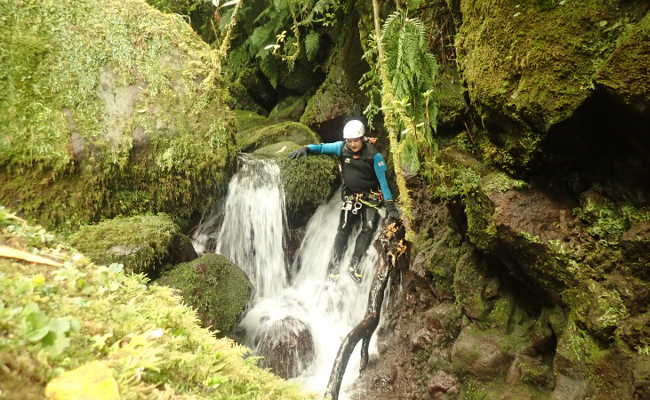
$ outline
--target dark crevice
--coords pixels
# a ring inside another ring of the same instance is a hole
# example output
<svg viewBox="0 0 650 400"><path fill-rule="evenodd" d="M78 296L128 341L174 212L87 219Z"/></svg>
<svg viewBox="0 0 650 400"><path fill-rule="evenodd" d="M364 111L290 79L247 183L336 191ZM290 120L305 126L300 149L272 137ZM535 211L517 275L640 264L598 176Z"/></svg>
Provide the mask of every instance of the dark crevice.
<svg viewBox="0 0 650 400"><path fill-rule="evenodd" d="M548 134L540 149L539 155L532 164L530 180L549 192L566 193L577 199L581 193L591 188L595 188L612 199L628 202L636 206L650 205L650 116L641 114L625 106L604 91L597 90L589 99L584 102L571 118L553 127Z"/></svg>

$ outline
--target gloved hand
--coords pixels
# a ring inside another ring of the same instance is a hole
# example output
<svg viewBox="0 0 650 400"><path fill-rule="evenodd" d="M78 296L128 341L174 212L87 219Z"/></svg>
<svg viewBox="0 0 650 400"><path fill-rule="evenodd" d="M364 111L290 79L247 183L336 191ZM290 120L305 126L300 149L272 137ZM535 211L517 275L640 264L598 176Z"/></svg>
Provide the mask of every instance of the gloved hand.
<svg viewBox="0 0 650 400"><path fill-rule="evenodd" d="M308 152L308 148L305 146L304 146L290 153L288 156L291 159L297 159L301 157L307 156Z"/></svg>
<svg viewBox="0 0 650 400"><path fill-rule="evenodd" d="M401 218L399 209L397 208L396 204L392 201L386 201L386 205L385 206L386 208L387 218L391 220L398 220Z"/></svg>

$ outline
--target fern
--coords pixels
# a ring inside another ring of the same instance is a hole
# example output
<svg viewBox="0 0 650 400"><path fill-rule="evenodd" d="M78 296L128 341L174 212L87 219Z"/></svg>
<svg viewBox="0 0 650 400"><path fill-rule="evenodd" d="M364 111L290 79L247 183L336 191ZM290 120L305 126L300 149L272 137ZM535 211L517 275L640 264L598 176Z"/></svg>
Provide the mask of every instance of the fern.
<svg viewBox="0 0 650 400"><path fill-rule="evenodd" d="M306 57L310 62L315 60L317 54L320 47L320 34L315 31L310 31L305 38L304 42Z"/></svg>
<svg viewBox="0 0 650 400"><path fill-rule="evenodd" d="M398 119L401 143L398 150L402 155L402 168L409 174L416 173L423 159L425 163L432 158L437 150L437 144L433 137L437 128L438 105L434 97L433 89L438 69L437 63L433 55L428 52L424 25L417 18L409 18L405 11L398 10L387 18L382 28L382 43L385 53L385 59L389 80L395 101L389 106L395 108Z"/></svg>
<svg viewBox="0 0 650 400"><path fill-rule="evenodd" d="M371 67L367 72L363 74L359 81L361 91L365 94L369 101L364 113L370 129L373 129L376 116L379 115L381 102L381 81L378 62L377 64L377 51L376 40L374 34L371 34L368 40L367 49L362 56L362 59Z"/></svg>

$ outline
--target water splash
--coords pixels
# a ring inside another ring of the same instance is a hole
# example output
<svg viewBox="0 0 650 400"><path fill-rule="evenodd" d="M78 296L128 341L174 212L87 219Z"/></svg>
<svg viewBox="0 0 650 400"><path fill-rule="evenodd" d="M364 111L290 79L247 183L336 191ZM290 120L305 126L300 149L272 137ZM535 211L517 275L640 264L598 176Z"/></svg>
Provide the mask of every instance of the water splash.
<svg viewBox="0 0 650 400"><path fill-rule="evenodd" d="M313 340L313 360L295 380L308 390L322 393L326 387L334 360L343 338L364 316L377 254L372 245L362 261L364 278L358 285L348 276L347 272L358 230L352 234L338 271L338 280L329 280L327 274L327 266L332 255L340 209L340 193L335 194L328 203L320 206L307 224L305 236L291 266L293 281L288 282L286 258L282 248L285 223L284 199L278 167L271 161L245 158L239 171L230 182L225 206L202 224L195 235L195 246L199 250L215 251L229 258L246 272L257 289L257 294L240 324L245 334L245 344L255 349L273 324L286 318L293 318L306 324L311 331ZM340 398L346 399L345 390L358 376L359 355L356 350L347 367ZM371 343L371 352L377 352L374 339Z"/></svg>

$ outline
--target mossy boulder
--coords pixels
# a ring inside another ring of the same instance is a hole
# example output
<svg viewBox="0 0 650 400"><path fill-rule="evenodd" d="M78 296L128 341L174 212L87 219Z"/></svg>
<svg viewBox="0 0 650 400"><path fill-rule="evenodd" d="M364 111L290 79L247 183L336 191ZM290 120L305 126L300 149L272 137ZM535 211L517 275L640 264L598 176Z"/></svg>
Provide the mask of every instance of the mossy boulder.
<svg viewBox="0 0 650 400"><path fill-rule="evenodd" d="M253 293L253 287L245 273L223 256L216 254L206 254L190 262L179 264L172 269L163 273L156 283L179 289L180 294L186 303L196 309L203 326L218 331L220 336L228 335L232 332L245 309Z"/></svg>
<svg viewBox="0 0 650 400"><path fill-rule="evenodd" d="M616 43L616 47L596 76L595 82L617 98L620 102L629 106L646 115L650 108L650 81L648 77L650 70L650 13L647 13L643 19L636 25L623 25L620 29L624 31ZM623 21L615 21L614 24L623 24ZM608 29L612 29L611 25Z"/></svg>
<svg viewBox="0 0 650 400"><path fill-rule="evenodd" d="M594 81L601 67L610 58L616 47L616 41L624 35L626 22L633 24L639 21L648 9L644 1L614 1L592 0L575 3L550 1L522 2L510 0L497 4L487 1L462 0L460 4L462 22L455 43L458 59L471 101L478 111L494 142L510 155L514 164L520 167L527 165L552 126L567 119L593 93ZM636 76L648 69L647 53L643 55L644 44L633 43L633 51L625 55L625 69L615 72L625 74L628 69ZM622 80L616 77L609 81L610 74L604 74L603 85L607 81L615 85ZM612 67L619 64L622 54L610 61ZM624 90L642 91L645 83L636 88ZM640 78L630 77L628 83Z"/></svg>
<svg viewBox="0 0 650 400"><path fill-rule="evenodd" d="M267 145L283 141L290 141L300 145L305 145L319 142L317 135L310 129L306 126L300 123L291 121L276 123L252 129L238 133L237 140L238 145L243 152L251 152Z"/></svg>
<svg viewBox="0 0 650 400"><path fill-rule="evenodd" d="M68 238L70 244L99 264L106 264L117 263L122 264L128 272L152 274L165 264L182 262L196 257L189 238L181 233L178 225L166 214L148 216L119 217L93 225L84 226ZM174 253L181 257L173 257Z"/></svg>
<svg viewBox="0 0 650 400"><path fill-rule="evenodd" d="M440 69L435 84L434 90L437 96L439 111L437 118L438 130L442 133L456 133L462 126L463 119L467 114L469 110L464 97L464 89L461 75L455 67L448 65L443 65Z"/></svg>
<svg viewBox="0 0 650 400"><path fill-rule="evenodd" d="M99 4L85 0L69 3L49 1L13 1L0 5L0 91L8 95L0 97L0 123L7 134L0 137L0 201L46 225L72 230L78 225L118 215L135 215L150 212L169 212L182 219L188 219L213 202L204 193L223 193L235 152L232 117L224 103L225 93L222 82L213 74L218 62L213 52L178 15L165 15L141 1L107 1Z"/></svg>
<svg viewBox="0 0 650 400"><path fill-rule="evenodd" d="M303 113L305 109L307 98L306 96L288 96L278 103L269 113L269 119L278 121L281 120L289 120L298 121Z"/></svg>

